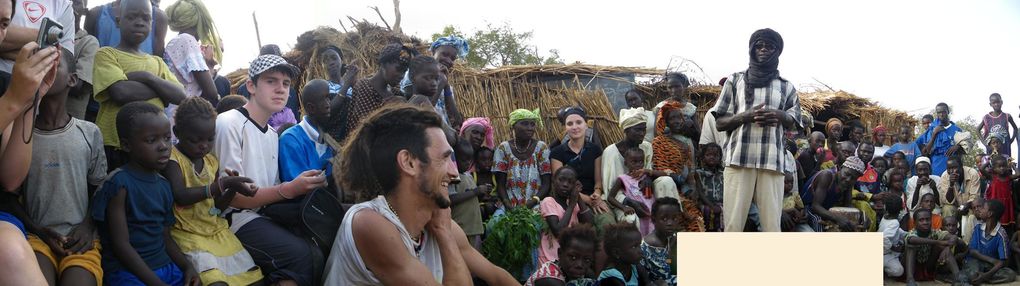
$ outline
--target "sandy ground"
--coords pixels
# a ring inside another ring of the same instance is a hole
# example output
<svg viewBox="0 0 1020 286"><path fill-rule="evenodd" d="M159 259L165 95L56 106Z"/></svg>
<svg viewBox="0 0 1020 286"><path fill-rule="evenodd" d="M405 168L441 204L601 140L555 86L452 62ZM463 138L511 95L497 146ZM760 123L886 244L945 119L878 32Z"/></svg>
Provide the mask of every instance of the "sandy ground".
<svg viewBox="0 0 1020 286"><path fill-rule="evenodd" d="M925 286L944 285L948 286L952 284L935 281L929 281L927 282L918 282L918 285ZM884 282L884 285L896 286L902 286L906 284L904 283L895 281L895 280L890 278L886 278ZM1020 282L1011 282L1013 283L1003 284L996 284L999 285L1020 285Z"/></svg>

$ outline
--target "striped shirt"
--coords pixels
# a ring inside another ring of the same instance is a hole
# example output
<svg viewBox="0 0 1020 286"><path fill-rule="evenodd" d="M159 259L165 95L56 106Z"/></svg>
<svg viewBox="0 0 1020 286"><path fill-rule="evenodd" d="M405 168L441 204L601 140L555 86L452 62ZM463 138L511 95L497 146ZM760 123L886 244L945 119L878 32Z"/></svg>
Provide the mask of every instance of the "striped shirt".
<svg viewBox="0 0 1020 286"><path fill-rule="evenodd" d="M724 155L724 165L748 168L763 169L782 172L788 159L783 152L785 150L783 136L785 129L782 124L763 127L753 123L746 123L729 132ZM784 79L774 79L767 87L755 88L752 97L748 97L744 92L746 85L744 72L737 72L726 80L716 104L710 111L717 118L738 114L762 104L767 108L783 110L793 118L797 127L803 126L800 118L801 108L796 90L792 84Z"/></svg>

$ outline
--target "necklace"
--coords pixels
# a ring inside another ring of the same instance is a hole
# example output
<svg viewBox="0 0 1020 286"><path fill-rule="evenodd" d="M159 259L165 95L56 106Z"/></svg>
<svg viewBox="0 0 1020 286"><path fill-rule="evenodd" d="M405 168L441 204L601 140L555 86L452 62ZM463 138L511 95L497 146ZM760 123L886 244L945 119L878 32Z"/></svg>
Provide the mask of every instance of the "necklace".
<svg viewBox="0 0 1020 286"><path fill-rule="evenodd" d="M526 153L522 150L530 150L533 142L533 139L529 139L528 144L525 148L520 148L516 140L512 143L514 143L513 146L512 146L517 153L523 154Z"/></svg>
<svg viewBox="0 0 1020 286"><path fill-rule="evenodd" d="M395 209L388 201L389 200L384 198L384 201L391 212L397 217L398 221L400 221L400 219L399 215ZM419 244L420 246L420 238L423 236L424 232L423 230L421 235L420 233L418 237L411 236L409 235L412 240L415 244Z"/></svg>

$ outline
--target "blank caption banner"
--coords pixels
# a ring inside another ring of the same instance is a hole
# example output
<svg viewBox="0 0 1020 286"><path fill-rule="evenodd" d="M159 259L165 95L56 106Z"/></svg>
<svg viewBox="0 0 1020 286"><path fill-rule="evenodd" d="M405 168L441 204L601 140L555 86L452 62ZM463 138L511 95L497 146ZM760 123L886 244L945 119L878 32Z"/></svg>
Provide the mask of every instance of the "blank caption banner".
<svg viewBox="0 0 1020 286"><path fill-rule="evenodd" d="M883 238L881 232L859 233L703 233L683 232L677 234L677 279L678 285L835 285L883 285Z"/></svg>

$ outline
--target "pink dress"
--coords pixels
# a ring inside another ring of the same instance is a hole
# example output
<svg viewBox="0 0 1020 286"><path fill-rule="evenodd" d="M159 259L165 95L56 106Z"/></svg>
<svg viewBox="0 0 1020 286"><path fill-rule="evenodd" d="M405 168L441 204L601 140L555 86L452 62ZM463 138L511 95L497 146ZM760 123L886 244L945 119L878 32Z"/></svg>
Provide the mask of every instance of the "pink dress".
<svg viewBox="0 0 1020 286"><path fill-rule="evenodd" d="M635 179L628 175L625 174L618 177L623 183L623 192L626 197L630 199L641 203L650 211L655 200L654 195L641 189L640 185L640 181L646 177ZM651 217L640 218L639 216L638 226L642 236L643 237L654 231L654 226Z"/></svg>
<svg viewBox="0 0 1020 286"><path fill-rule="evenodd" d="M539 250L539 265L544 264L545 262L558 260L558 238L553 235L550 231L545 231L541 238ZM551 196L542 200L539 207L542 217L555 216L558 218L562 218L565 213L565 209ZM578 218L579 208L575 206L572 212L568 226L572 226L578 224Z"/></svg>

